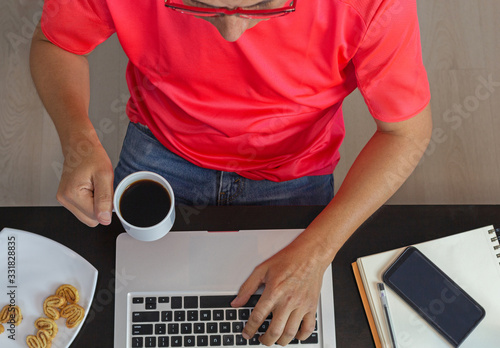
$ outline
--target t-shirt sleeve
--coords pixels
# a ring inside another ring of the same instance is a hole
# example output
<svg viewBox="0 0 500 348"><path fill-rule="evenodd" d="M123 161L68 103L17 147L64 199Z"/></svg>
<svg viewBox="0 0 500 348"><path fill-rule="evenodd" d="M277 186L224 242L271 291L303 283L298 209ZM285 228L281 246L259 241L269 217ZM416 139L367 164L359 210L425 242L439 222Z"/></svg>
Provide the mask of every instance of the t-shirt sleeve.
<svg viewBox="0 0 500 348"><path fill-rule="evenodd" d="M419 113L430 102L430 93L428 79L422 60L419 25L417 15L416 1L387 0L382 2L367 25L367 29L356 54L353 60L358 86L373 117L386 122L396 122L408 119Z"/></svg>
<svg viewBox="0 0 500 348"><path fill-rule="evenodd" d="M41 21L41 28L46 37L53 43L67 51L77 54L86 54L90 52L98 45L104 41L115 32L111 15L110 15L106 0L45 0L43 10Z"/></svg>

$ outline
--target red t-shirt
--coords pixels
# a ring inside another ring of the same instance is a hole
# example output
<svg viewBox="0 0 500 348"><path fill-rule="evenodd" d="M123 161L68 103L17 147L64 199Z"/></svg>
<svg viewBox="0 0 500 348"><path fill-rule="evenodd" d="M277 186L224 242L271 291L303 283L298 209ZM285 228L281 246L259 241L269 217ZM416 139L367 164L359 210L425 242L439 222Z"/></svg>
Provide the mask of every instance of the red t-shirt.
<svg viewBox="0 0 500 348"><path fill-rule="evenodd" d="M299 0L295 13L261 22L247 31L235 42L225 42L213 25L201 19L165 8L163 0L45 0L41 27L49 40L64 49L77 54L88 53L115 32L128 58L127 80L131 94L127 107L127 113L131 121L147 125L159 141L172 151L199 166L226 171L234 171L247 178L283 181L307 175L331 174L339 159L339 149L345 133L341 108L342 100L358 86L373 117L382 121L395 122L410 118L420 112L429 103L430 95L427 77L422 61L417 13L415 0Z"/></svg>

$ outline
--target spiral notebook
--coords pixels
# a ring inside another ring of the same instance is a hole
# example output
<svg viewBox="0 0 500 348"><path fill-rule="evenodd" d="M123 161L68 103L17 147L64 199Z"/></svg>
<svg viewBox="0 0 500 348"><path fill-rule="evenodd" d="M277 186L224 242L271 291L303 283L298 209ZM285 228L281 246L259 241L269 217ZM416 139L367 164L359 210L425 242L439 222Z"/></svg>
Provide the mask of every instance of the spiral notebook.
<svg viewBox="0 0 500 348"><path fill-rule="evenodd" d="M449 276L485 309L486 313L485 317L460 347L465 348L489 348L500 347L500 246L499 241L500 229L495 229L492 225L481 228L414 245ZM377 288L377 283L382 281L382 274L395 260L405 248L401 248L360 258L352 265L360 293L373 336L376 347L391 347L390 335L384 315ZM395 293L388 289L388 297L394 330L400 348L421 347L445 348L452 346L432 328Z"/></svg>

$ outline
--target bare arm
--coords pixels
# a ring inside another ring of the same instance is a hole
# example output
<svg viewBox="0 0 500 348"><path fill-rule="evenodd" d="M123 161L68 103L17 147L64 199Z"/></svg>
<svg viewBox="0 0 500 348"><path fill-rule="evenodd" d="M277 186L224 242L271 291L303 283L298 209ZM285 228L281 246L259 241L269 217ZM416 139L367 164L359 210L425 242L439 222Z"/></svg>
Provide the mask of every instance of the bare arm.
<svg viewBox="0 0 500 348"><path fill-rule="evenodd" d="M88 116L88 111L90 95L89 78L89 68L87 57L74 54L66 51L51 43L44 35L39 25L34 33L31 46L30 59L31 74L40 98L54 123L60 139L65 160L61 179L57 195L58 201L74 214L81 221L90 226L94 226L99 223L106 224L111 223L113 169L110 161L98 138L94 128Z"/></svg>
<svg viewBox="0 0 500 348"><path fill-rule="evenodd" d="M260 339L263 344L270 345L276 342L282 345L289 343L294 337L304 341L314 329L317 305L324 271L334 258L340 248L361 224L392 196L411 173L424 153L430 139L432 127L430 105L425 110L411 119L396 123L377 122L377 130L355 161L338 192L331 202L296 240L277 254L258 266L242 286L233 306L240 306L256 291L259 285L265 284L265 289L261 298L250 317L243 334L247 338L252 337L264 319L272 312L273 318L267 332Z"/></svg>

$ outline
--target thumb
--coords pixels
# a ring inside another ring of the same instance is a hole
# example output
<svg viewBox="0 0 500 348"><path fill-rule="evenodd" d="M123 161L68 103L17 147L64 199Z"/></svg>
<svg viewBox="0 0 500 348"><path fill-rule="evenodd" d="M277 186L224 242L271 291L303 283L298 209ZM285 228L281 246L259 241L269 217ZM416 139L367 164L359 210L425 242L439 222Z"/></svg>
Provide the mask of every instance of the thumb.
<svg viewBox="0 0 500 348"><path fill-rule="evenodd" d="M264 283L265 276L267 271L261 267L257 267L242 285L239 290L238 294L235 299L231 303L231 307L240 307L246 304L250 300L250 296L254 294L260 286L260 285Z"/></svg>
<svg viewBox="0 0 500 348"><path fill-rule="evenodd" d="M100 224L105 225L110 225L112 217L113 197L113 176L105 175L100 176L96 176L93 183L94 189L94 212L97 219Z"/></svg>

